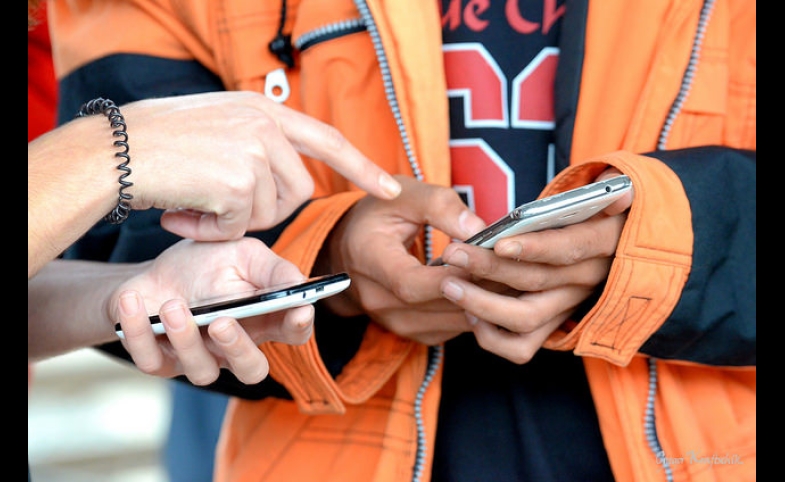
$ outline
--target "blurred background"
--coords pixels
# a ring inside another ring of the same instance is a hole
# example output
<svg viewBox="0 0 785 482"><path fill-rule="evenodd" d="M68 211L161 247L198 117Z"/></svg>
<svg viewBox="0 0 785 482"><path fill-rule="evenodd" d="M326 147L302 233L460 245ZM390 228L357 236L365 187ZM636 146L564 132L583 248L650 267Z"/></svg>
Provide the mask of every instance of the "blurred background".
<svg viewBox="0 0 785 482"><path fill-rule="evenodd" d="M32 383L28 398L28 455L33 482L168 482L162 463L162 451L171 412L171 388L164 379L146 375L93 349L85 349L37 363L33 366Z"/></svg>
<svg viewBox="0 0 785 482"><path fill-rule="evenodd" d="M28 396L28 456L33 482L168 482L162 463L164 441L168 430L171 411L171 385L163 379L145 375L92 349L85 349L38 363L33 368L33 381ZM42 2L34 14L39 23L28 31L28 142L54 127L58 93L51 52L51 45L46 14L46 2Z"/></svg>

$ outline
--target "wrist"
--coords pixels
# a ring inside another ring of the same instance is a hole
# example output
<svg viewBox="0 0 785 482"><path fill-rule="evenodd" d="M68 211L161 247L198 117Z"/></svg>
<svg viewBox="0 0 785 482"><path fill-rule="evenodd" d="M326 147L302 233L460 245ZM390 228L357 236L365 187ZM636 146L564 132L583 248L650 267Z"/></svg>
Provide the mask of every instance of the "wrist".
<svg viewBox="0 0 785 482"><path fill-rule="evenodd" d="M341 263L340 248L340 230L341 222L339 221L334 230L328 235L323 244L316 259L311 271L311 276L331 274L346 271ZM355 297L352 292L352 284L348 289L337 295L323 299L318 302L323 308L336 315L343 317L350 317L362 315L363 311L359 303L355 301Z"/></svg>
<svg viewBox="0 0 785 482"><path fill-rule="evenodd" d="M113 156L119 161L116 167L120 172L118 176L118 197L117 204L108 214L104 216L104 220L112 224L121 224L127 219L131 211L131 201L134 196L127 191L134 183L128 179L131 173L127 126L125 120L118 107L109 99L98 98L83 104L77 113L77 117L83 117L101 114L107 117L114 139L113 146L117 149Z"/></svg>

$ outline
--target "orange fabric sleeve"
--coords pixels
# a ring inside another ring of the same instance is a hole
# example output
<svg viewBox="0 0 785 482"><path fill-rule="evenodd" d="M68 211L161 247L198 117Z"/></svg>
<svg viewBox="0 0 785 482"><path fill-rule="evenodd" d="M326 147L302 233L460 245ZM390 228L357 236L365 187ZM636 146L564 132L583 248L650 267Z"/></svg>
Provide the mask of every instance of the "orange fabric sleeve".
<svg viewBox="0 0 785 482"><path fill-rule="evenodd" d="M557 330L545 344L546 349L573 350L576 355L598 357L618 365L627 365L650 335L663 324L677 303L690 271L693 241L690 206L682 185L677 176L663 163L655 159L621 151L568 167L547 186L541 195L549 195L594 181L598 174L610 166L616 167L632 179L634 191L634 199L621 235L606 286L598 302L572 331ZM662 214L667 207L667 215Z"/></svg>

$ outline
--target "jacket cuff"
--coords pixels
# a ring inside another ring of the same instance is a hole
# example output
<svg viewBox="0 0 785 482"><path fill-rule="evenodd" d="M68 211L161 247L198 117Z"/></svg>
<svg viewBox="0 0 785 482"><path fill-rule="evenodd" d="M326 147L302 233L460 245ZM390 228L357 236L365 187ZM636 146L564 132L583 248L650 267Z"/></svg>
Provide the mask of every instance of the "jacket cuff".
<svg viewBox="0 0 785 482"><path fill-rule="evenodd" d="M617 365L626 366L644 343L669 317L680 297L690 271L692 260L693 235L690 206L686 194L678 177L665 164L654 158L619 151L571 166L554 178L540 196L550 195L593 182L600 173L610 166L617 168L632 179L634 192L633 201L619 241L606 285L598 301L575 327L568 331L567 323L552 334L543 346L547 349L573 350L576 355L597 357Z"/></svg>
<svg viewBox="0 0 785 482"><path fill-rule="evenodd" d="M345 414L345 403L361 403L378 391L403 362L411 350L413 343L396 336L371 323L366 331L358 354L344 369L336 379L331 376L322 359L314 335L304 345L294 346L282 343L268 342L260 346L270 362L270 376L283 385L294 399L303 414ZM296 264L305 273L309 273L324 242L338 221L366 193L359 191L336 194L326 199L313 200L287 228L273 247L276 252Z"/></svg>

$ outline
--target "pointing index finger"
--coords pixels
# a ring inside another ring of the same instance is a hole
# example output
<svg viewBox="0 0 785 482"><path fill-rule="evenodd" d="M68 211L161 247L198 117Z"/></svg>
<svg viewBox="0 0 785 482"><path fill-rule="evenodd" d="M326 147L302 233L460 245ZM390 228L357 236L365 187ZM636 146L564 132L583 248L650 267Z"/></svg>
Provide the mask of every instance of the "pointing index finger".
<svg viewBox="0 0 785 482"><path fill-rule="evenodd" d="M399 182L363 154L344 137L342 133L334 127L306 115L283 106L278 106L283 108L274 114L284 134L290 141L298 152L310 156L323 162L365 191L374 196L383 199L394 199L400 194L401 186Z"/></svg>

